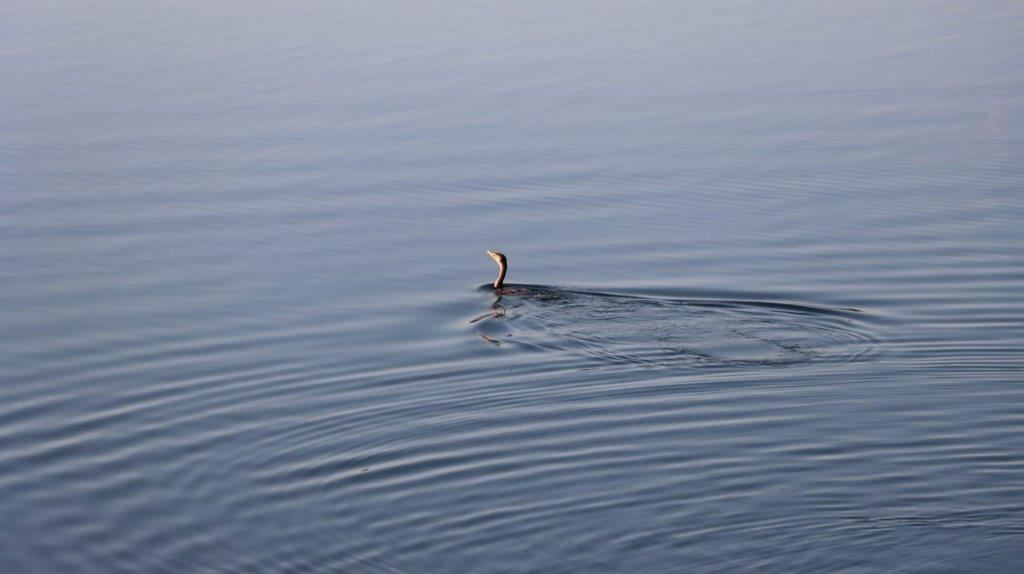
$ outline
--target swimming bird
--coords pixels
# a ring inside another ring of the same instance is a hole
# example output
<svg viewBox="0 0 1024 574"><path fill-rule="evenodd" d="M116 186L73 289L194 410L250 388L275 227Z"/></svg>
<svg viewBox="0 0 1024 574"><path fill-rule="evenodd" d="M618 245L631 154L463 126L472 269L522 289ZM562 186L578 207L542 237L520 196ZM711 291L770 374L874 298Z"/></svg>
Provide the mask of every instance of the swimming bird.
<svg viewBox="0 0 1024 574"><path fill-rule="evenodd" d="M711 366L790 365L810 362L854 360L869 349L870 336L857 331L854 314L858 309L825 307L772 301L695 298L684 292L662 296L588 291L554 286L504 283L509 266L505 253L486 249L486 253L499 266L496 280L478 288L491 296L488 311L469 320L480 339L492 346L504 345L578 353L609 363L679 368Z"/></svg>
<svg viewBox="0 0 1024 574"><path fill-rule="evenodd" d="M499 268L499 273L493 284L493 289L502 289L503 283L507 270L507 258L503 253L490 250L485 251L497 264Z"/></svg>

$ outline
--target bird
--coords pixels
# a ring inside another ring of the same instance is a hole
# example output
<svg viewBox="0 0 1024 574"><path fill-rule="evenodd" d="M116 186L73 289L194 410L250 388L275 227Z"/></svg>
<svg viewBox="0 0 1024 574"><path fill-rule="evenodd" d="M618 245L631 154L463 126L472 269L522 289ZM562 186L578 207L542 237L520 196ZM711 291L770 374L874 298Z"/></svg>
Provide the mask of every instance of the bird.
<svg viewBox="0 0 1024 574"><path fill-rule="evenodd" d="M507 272L507 257L501 252L490 250L485 251L497 264L499 268L499 272L497 277L493 284L493 289L501 289Z"/></svg>
<svg viewBox="0 0 1024 574"><path fill-rule="evenodd" d="M690 298L685 292L661 297L624 293L607 293L543 285L505 284L509 261L503 252L486 249L486 253L498 266L498 274L494 282L478 287L491 295L489 310L467 322L480 325L477 335L491 346L500 346L506 342L528 347L579 352L615 364L634 364L646 366L681 367L748 365L784 365L823 361L845 361L858 357L867 350L871 338L858 332L849 313L861 313L858 309L829 307L753 300Z"/></svg>

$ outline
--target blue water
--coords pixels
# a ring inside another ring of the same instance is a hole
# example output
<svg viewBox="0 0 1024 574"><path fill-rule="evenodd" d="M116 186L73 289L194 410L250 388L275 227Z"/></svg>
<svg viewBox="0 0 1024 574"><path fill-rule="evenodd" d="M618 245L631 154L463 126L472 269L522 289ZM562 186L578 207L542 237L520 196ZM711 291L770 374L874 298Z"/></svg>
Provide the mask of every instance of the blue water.
<svg viewBox="0 0 1024 574"><path fill-rule="evenodd" d="M1012 2L461 2L99 2L25 2L0 5L0 241L0 570L7 572L1018 572L1024 554L1024 5ZM497 271L485 248L509 255L508 290L487 288Z"/></svg>

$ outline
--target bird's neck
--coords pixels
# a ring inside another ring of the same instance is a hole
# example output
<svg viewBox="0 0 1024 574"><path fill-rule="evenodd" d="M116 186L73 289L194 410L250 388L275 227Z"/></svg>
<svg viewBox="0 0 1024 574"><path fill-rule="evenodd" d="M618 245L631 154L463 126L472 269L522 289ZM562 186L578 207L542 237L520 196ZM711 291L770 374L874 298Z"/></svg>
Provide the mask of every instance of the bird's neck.
<svg viewBox="0 0 1024 574"><path fill-rule="evenodd" d="M502 287L505 276L506 275L507 267L504 263L499 263L499 272L498 276L493 284L493 288L497 289Z"/></svg>

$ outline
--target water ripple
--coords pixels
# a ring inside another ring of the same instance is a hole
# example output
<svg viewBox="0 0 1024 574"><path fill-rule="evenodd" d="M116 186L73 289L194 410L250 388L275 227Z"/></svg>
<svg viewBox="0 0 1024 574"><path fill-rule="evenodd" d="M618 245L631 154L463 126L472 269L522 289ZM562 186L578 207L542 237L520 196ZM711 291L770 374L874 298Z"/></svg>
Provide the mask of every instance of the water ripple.
<svg viewBox="0 0 1024 574"><path fill-rule="evenodd" d="M817 362L842 362L860 359L870 353L875 339L868 328L868 318L857 309L751 300L641 296L521 285L504 287L493 296L488 311L469 320L473 327L489 343L583 354L603 363L666 368L759 366L778 366Z"/></svg>

